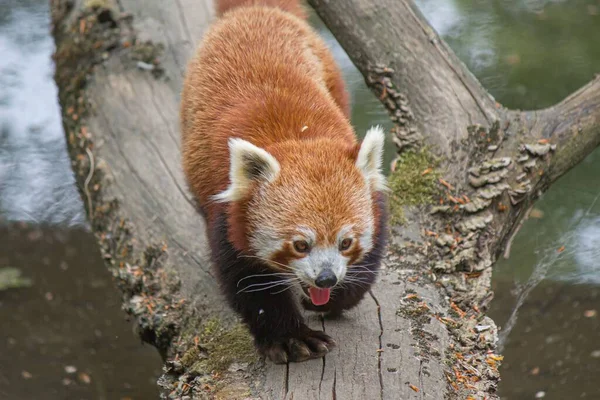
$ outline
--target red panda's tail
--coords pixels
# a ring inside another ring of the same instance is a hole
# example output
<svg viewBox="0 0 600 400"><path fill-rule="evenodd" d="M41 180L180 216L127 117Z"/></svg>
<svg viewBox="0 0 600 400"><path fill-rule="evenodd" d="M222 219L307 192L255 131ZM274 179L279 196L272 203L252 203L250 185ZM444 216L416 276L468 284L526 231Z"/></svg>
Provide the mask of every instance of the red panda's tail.
<svg viewBox="0 0 600 400"><path fill-rule="evenodd" d="M306 11L300 3L300 0L215 0L216 10L219 17L228 11L234 8L244 6L259 5L278 8L291 13L302 19L306 19L307 17Z"/></svg>

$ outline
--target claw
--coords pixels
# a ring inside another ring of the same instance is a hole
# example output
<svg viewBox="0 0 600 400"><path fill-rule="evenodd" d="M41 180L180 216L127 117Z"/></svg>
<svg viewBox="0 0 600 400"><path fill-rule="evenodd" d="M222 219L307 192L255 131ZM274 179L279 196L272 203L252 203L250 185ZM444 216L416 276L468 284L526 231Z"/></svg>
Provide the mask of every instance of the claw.
<svg viewBox="0 0 600 400"><path fill-rule="evenodd" d="M275 343L265 350L266 355L273 363L278 364L285 364L288 362L288 358L287 353L283 347L281 343Z"/></svg>
<svg viewBox="0 0 600 400"><path fill-rule="evenodd" d="M288 362L300 362L316 358L320 358L324 356L336 345L334 340L322 331L315 331L307 328L295 334L291 337L285 337L279 340L261 346L261 352L276 364L284 364Z"/></svg>

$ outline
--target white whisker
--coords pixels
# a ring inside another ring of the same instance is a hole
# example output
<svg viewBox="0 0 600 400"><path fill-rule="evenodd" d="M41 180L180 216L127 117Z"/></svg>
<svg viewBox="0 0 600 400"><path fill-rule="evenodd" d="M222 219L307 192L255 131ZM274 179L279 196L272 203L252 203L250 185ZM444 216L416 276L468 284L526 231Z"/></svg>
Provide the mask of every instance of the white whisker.
<svg viewBox="0 0 600 400"><path fill-rule="evenodd" d="M283 285L289 285L294 281L286 280L284 281L270 282L259 284L250 285L242 289L235 294L237 294L245 292L247 293L260 291L267 290L271 289L271 288ZM256 286L263 286L266 284L271 284L268 286L250 290L246 290L251 287Z"/></svg>
<svg viewBox="0 0 600 400"><path fill-rule="evenodd" d="M370 281L361 280L360 278L350 277L346 276L342 282L341 281L340 286L344 286L344 283L349 284L345 287L347 287L350 285L355 285L363 288L367 288L371 283Z"/></svg>
<svg viewBox="0 0 600 400"><path fill-rule="evenodd" d="M348 270L347 274L351 275L354 274L373 274L373 275L377 274L377 271L365 270L357 270L359 271L353 270Z"/></svg>
<svg viewBox="0 0 600 400"><path fill-rule="evenodd" d="M246 279L258 277L275 276L284 276L282 277L289 276L293 277L297 276L293 273L286 273L281 272L277 273L273 273L259 274L250 275L243 278L238 281L236 286L239 287L240 282L241 282Z"/></svg>

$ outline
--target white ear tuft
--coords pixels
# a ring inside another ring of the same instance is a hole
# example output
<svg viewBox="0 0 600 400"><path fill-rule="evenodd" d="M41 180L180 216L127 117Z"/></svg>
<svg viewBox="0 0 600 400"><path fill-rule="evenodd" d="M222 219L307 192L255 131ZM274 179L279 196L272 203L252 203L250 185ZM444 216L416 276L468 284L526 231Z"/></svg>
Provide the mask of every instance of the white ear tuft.
<svg viewBox="0 0 600 400"><path fill-rule="evenodd" d="M254 145L247 141L237 138L229 139L230 161L230 186L224 191L212 197L216 202L227 202L236 201L244 198L254 181L271 182L278 176L280 170L280 166L278 162L273 156L263 149Z"/></svg>
<svg viewBox="0 0 600 400"><path fill-rule="evenodd" d="M366 180L374 190L379 191L387 190L386 179L381 170L384 145L385 141L385 136L383 128L379 125L371 128L367 131L366 135L361 144L357 158L356 165L362 172Z"/></svg>

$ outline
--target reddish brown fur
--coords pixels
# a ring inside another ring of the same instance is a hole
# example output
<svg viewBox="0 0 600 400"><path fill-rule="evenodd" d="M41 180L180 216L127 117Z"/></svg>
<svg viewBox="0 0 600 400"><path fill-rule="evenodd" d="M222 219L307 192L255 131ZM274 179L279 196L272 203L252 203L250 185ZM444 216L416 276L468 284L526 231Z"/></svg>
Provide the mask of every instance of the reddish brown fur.
<svg viewBox="0 0 600 400"><path fill-rule="evenodd" d="M300 5L298 0L218 0L216 3L217 16L221 17L225 13L230 10L235 8L253 6L264 6L273 8L277 8L281 10L286 11L302 19L307 19L306 10Z"/></svg>
<svg viewBox="0 0 600 400"><path fill-rule="evenodd" d="M285 243L282 249L274 254L272 260L275 264L275 267L287 266L292 259L303 257L297 254L293 249L292 243ZM282 267L283 270L287 270L287 268Z"/></svg>
<svg viewBox="0 0 600 400"><path fill-rule="evenodd" d="M379 161L371 162L375 156L380 157L381 131L376 129L362 152L349 121L349 101L339 69L325 44L304 20L305 14L297 0L217 0L219 18L207 33L186 74L181 102L182 157L186 178L208 222L208 235L217 278L227 301L247 325L260 352L278 363L321 357L333 347L334 341L326 333L309 329L299 311L297 295L282 288L281 275L272 272L296 272L306 293L313 293L306 286L321 287L315 277L298 276L298 271L317 267L332 272L331 260L339 260L340 239L354 239L349 249L342 252L345 271L348 284L333 286L328 304L317 306L300 298L305 308L338 314L357 305L375 280L386 243L383 190L379 175L373 177L373 168L379 168ZM299 238L312 242L316 250L303 253L296 251L293 242ZM234 184L230 186L230 142L233 137L253 144L234 141ZM258 164L237 170L238 161L245 161L255 156ZM221 202L213 199L219 193Z"/></svg>
<svg viewBox="0 0 600 400"><path fill-rule="evenodd" d="M281 163L280 190L273 189L278 201L289 203L289 187L294 186L303 194L295 197L303 202L294 209L298 212L273 213L279 220L277 225L292 227L312 216L301 213L317 208L323 212L314 214L331 216L328 221L311 221L310 226L324 225L316 231L331 233L349 221L355 212L350 206L362 201L359 194L346 202L339 202L339 196L346 197L364 184L364 179L354 166L358 148L354 132L348 120L349 109L348 98L340 72L325 44L306 22L297 17L305 15L296 1L222 1L217 4L222 16L206 35L197 55L190 63L184 84L181 113L183 166L190 185L211 224L219 211L226 207L229 218L229 237L236 248L246 250L248 246L247 235L251 229L246 214L249 204L245 201L225 205L212 202L209 198L227 188L229 181L229 158L228 139L232 137L242 138L270 152ZM323 196L312 186L318 177L320 185L327 185L337 193L323 204ZM279 8L258 6L229 8L247 3L266 4L276 3ZM332 243L333 237L321 238ZM299 174L307 175L299 181ZM327 183L321 182L325 175Z"/></svg>

